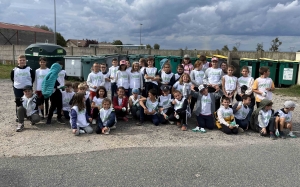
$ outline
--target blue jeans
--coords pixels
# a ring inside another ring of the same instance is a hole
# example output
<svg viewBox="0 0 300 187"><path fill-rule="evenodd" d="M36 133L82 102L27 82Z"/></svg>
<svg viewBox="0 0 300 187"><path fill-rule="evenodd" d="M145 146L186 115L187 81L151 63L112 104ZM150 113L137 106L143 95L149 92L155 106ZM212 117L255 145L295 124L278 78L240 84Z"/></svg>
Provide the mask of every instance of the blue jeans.
<svg viewBox="0 0 300 187"><path fill-rule="evenodd" d="M196 118L197 118L197 122L199 127L202 128L206 128L210 130L214 130L213 129L215 125L214 122L213 115L203 115L199 114Z"/></svg>
<svg viewBox="0 0 300 187"><path fill-rule="evenodd" d="M100 114L97 120L97 126L95 130L96 133L99 134L101 133L103 128L105 127L109 127L109 128L113 126L116 122L115 123L116 116L115 112L111 112L108 118L109 118L105 126L104 126L102 121L100 117Z"/></svg>
<svg viewBox="0 0 300 187"><path fill-rule="evenodd" d="M240 125L238 126L245 130L247 129L250 122L248 119L248 116L246 119L242 120L235 118L236 124Z"/></svg>
<svg viewBox="0 0 300 187"><path fill-rule="evenodd" d="M153 115L145 115L144 110L144 108L140 106L140 121L143 122L148 119L150 119L156 127L157 126L160 124L160 120L158 115L157 113Z"/></svg>

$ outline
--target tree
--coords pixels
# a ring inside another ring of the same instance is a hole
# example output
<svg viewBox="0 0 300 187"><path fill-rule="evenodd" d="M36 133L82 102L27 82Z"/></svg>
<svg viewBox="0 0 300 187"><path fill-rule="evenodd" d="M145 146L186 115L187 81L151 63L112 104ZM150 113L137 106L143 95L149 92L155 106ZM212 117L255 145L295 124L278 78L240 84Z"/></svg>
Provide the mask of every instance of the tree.
<svg viewBox="0 0 300 187"><path fill-rule="evenodd" d="M34 27L42 29L48 31L53 32L53 29L45 25L35 25Z"/></svg>
<svg viewBox="0 0 300 187"><path fill-rule="evenodd" d="M234 45L232 51L235 52L239 51L237 50L239 49L235 46Z"/></svg>
<svg viewBox="0 0 300 187"><path fill-rule="evenodd" d="M158 44L154 44L153 48L159 50L160 49L160 45Z"/></svg>
<svg viewBox="0 0 300 187"><path fill-rule="evenodd" d="M146 49L152 49L151 45L149 44L147 44L146 47Z"/></svg>
<svg viewBox="0 0 300 187"><path fill-rule="evenodd" d="M122 41L120 40L115 40L111 43L114 45L123 45Z"/></svg>
<svg viewBox="0 0 300 187"><path fill-rule="evenodd" d="M277 36L276 38L272 40L270 49L269 50L273 52L279 51L279 47L282 43L278 38Z"/></svg>
<svg viewBox="0 0 300 187"><path fill-rule="evenodd" d="M263 43L259 44L261 43L257 43L256 51L264 51L263 47Z"/></svg>
<svg viewBox="0 0 300 187"><path fill-rule="evenodd" d="M86 39L86 42L84 47L89 47L90 44L96 44L100 43L96 40L92 40Z"/></svg>
<svg viewBox="0 0 300 187"><path fill-rule="evenodd" d="M62 35L60 33L56 32L57 45L59 45L63 47L66 47L66 41Z"/></svg>
<svg viewBox="0 0 300 187"><path fill-rule="evenodd" d="M222 51L229 51L229 49L227 45L224 45L223 49L222 47Z"/></svg>

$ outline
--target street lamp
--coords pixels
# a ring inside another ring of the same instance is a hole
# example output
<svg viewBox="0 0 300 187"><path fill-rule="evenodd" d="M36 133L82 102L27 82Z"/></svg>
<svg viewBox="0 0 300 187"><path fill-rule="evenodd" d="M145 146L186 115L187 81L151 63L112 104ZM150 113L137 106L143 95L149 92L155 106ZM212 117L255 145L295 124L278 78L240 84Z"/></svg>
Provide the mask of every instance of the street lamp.
<svg viewBox="0 0 300 187"><path fill-rule="evenodd" d="M141 29L143 24L140 24L140 45L142 45L141 40Z"/></svg>
<svg viewBox="0 0 300 187"><path fill-rule="evenodd" d="M56 1L54 0L54 44L57 44L56 35Z"/></svg>

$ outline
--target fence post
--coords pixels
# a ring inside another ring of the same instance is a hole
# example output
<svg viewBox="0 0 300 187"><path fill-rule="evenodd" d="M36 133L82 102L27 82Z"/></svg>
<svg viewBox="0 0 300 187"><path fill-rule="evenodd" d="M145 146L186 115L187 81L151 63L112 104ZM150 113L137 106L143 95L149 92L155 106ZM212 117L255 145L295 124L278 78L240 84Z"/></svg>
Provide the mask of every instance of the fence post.
<svg viewBox="0 0 300 187"><path fill-rule="evenodd" d="M74 55L73 50L73 46L71 46L71 56L73 56Z"/></svg>
<svg viewBox="0 0 300 187"><path fill-rule="evenodd" d="M12 49L13 61L14 66L15 64L15 45L12 45Z"/></svg>

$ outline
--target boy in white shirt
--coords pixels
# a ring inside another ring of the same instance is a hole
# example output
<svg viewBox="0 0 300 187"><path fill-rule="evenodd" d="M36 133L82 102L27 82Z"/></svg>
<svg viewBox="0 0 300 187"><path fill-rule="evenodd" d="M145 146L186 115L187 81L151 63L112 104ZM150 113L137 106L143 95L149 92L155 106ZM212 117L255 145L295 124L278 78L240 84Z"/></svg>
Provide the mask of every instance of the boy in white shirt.
<svg viewBox="0 0 300 187"><path fill-rule="evenodd" d="M249 106L251 103L251 96L249 95L243 95L242 97L242 101L240 101L234 104L232 109L234 114L236 123L240 125L238 126L243 129L243 131L248 129L249 124L250 122L248 117L250 110Z"/></svg>
<svg viewBox="0 0 300 187"><path fill-rule="evenodd" d="M71 105L69 104L75 93L75 92L72 91L72 83L68 82L66 82L65 85L65 91L61 91L62 93L62 104L63 108L62 109L65 119L69 120L70 119L70 115Z"/></svg>
<svg viewBox="0 0 300 187"><path fill-rule="evenodd" d="M112 61L112 65L109 69L109 74L110 78L109 76L111 83L111 101L113 101L113 97L114 97L117 91L117 87L116 78L117 72L119 68L118 63L118 61L115 57Z"/></svg>
<svg viewBox="0 0 300 187"><path fill-rule="evenodd" d="M87 82L88 87L89 85L90 96L90 100L92 100L96 95L96 91L99 87L100 86L104 86L105 82L104 76L103 75L100 71L100 65L98 63L94 63L93 66L93 71L88 75Z"/></svg>

